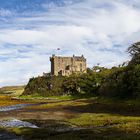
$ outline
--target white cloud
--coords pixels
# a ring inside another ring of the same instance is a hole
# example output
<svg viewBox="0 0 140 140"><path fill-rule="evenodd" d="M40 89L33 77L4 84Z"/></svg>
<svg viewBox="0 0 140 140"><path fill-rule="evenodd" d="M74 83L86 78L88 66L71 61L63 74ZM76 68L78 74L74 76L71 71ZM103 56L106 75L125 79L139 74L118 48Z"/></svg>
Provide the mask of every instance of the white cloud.
<svg viewBox="0 0 140 140"><path fill-rule="evenodd" d="M50 67L49 56L54 53L57 53L56 50L58 47L62 49L59 52L60 55L79 55L84 54L88 61L88 66L92 66L98 63L105 66L110 66L117 65L128 59L128 56L125 51L129 44L139 40L140 36L140 21L138 20L140 16L140 10L138 6L140 6L140 1L124 1L120 0L116 1L110 0L111 1L106 0L102 1L84 0L74 4L72 0L64 6L57 7L57 5L49 5L49 11L35 14L27 17L17 17L12 19L13 23L15 21L12 27L8 25L5 29L1 29L0 34L0 63L1 67L0 72L0 78L1 76L0 84L1 86L9 84L19 84L26 83L30 77L35 76L44 72L50 71ZM44 7L46 6L44 3ZM136 3L137 7L135 5Z"/></svg>
<svg viewBox="0 0 140 140"><path fill-rule="evenodd" d="M11 10L0 8L0 16L2 17L6 16L10 16L13 15L13 12L9 11Z"/></svg>

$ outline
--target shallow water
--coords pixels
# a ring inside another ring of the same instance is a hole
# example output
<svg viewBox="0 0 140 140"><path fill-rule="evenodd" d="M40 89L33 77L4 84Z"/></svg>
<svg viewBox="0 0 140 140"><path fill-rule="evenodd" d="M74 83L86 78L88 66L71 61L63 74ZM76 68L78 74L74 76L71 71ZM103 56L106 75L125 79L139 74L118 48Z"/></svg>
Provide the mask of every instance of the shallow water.
<svg viewBox="0 0 140 140"><path fill-rule="evenodd" d="M22 121L17 119L13 119L9 120L6 120L0 121L0 127L3 128L7 128L7 127L9 128L12 127L10 128L14 127L23 128L21 127L35 128L39 128L37 126L33 124L26 121ZM23 138L21 137L19 137L11 133L4 131L6 132L0 132L0 140L23 140Z"/></svg>
<svg viewBox="0 0 140 140"><path fill-rule="evenodd" d="M23 138L22 137L18 137L13 134L6 132L0 132L0 140L23 140Z"/></svg>
<svg viewBox="0 0 140 140"><path fill-rule="evenodd" d="M0 126L3 127L20 127L18 128L24 127L35 128L39 128L37 126L33 124L26 121L22 121L17 119L10 119L12 120L8 120L0 121Z"/></svg>
<svg viewBox="0 0 140 140"><path fill-rule="evenodd" d="M0 112L4 112L9 111L20 109L28 106L35 106L43 104L47 104L45 103L38 103L34 104L19 104L7 106L1 106L0 108Z"/></svg>
<svg viewBox="0 0 140 140"><path fill-rule="evenodd" d="M0 122L0 126L1 128L12 127L19 127L17 128L25 127L34 128L38 128L37 126L31 123L26 121L22 121L17 119L12 119L8 120L1 120ZM0 109L1 114L3 112L17 110L25 107L32 106L37 106L43 104L47 104L45 103L37 103L31 104L27 103L29 104L19 104L7 106L1 106ZM0 140L23 140L23 138L21 137L19 137L11 133L4 131L2 132L0 132Z"/></svg>
<svg viewBox="0 0 140 140"><path fill-rule="evenodd" d="M27 106L30 106L30 104L18 104L16 105L4 106L0 107L0 112L10 111L23 108Z"/></svg>

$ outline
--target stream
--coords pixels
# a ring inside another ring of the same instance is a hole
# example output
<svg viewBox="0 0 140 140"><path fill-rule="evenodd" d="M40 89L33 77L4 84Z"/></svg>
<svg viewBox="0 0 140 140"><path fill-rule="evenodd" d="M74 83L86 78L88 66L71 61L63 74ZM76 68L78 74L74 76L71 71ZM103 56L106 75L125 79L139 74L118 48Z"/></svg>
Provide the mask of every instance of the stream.
<svg viewBox="0 0 140 140"><path fill-rule="evenodd" d="M44 104L47 104L45 103L35 103L33 104L19 104L7 106L1 106L0 108L0 112L4 112L8 111L17 110L25 107L32 106L36 106Z"/></svg>
<svg viewBox="0 0 140 140"><path fill-rule="evenodd" d="M29 122L20 120L13 118L14 119L4 120L0 120L0 126L1 128L18 127L18 128L25 127L34 128L38 128L37 126ZM27 103L29 104L20 104L5 106L1 106L0 109L0 113L5 112L21 109L29 106L36 106L44 104L47 104L45 103L37 103L31 104ZM21 137L19 137L11 133L4 131L0 131L0 140L23 140L23 138Z"/></svg>
<svg viewBox="0 0 140 140"><path fill-rule="evenodd" d="M39 128L37 126L33 124L26 121L24 121L13 118L14 119L4 120L0 120L0 127L26 127L35 128ZM25 107L32 106L36 106L44 104L47 104L45 103L37 103L31 104L27 103L29 104L19 104L7 106L1 106L0 108L0 112L3 112L17 110Z"/></svg>

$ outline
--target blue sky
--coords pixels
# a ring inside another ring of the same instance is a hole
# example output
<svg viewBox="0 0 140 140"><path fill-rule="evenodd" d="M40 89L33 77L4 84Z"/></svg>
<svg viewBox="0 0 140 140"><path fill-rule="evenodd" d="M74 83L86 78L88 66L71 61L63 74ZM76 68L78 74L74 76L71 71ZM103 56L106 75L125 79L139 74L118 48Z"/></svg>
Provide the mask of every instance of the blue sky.
<svg viewBox="0 0 140 140"><path fill-rule="evenodd" d="M129 60L129 56L126 52L127 47L140 39L140 1L138 0L90 0L0 0L0 73L0 86L26 84L30 77L41 75L44 72L50 72L50 64L49 57L53 54L58 54L63 56L82 55L82 54L87 58L88 66L91 67L99 62L100 65L108 67L118 65L125 61ZM61 48L59 52L57 52L57 48Z"/></svg>

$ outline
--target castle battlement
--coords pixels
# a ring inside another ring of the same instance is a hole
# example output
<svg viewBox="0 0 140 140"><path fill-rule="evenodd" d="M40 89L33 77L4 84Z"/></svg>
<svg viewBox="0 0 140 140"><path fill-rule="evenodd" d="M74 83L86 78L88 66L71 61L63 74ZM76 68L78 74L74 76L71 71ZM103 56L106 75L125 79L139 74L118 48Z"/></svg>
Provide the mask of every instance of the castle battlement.
<svg viewBox="0 0 140 140"><path fill-rule="evenodd" d="M86 60L84 56L83 55L81 56L77 56L73 55L72 57L64 57L52 55L52 57L50 57L51 65L51 73L52 75L56 75L57 77L57 75L68 76L72 74L73 73L78 73L78 72L82 73L86 73Z"/></svg>

